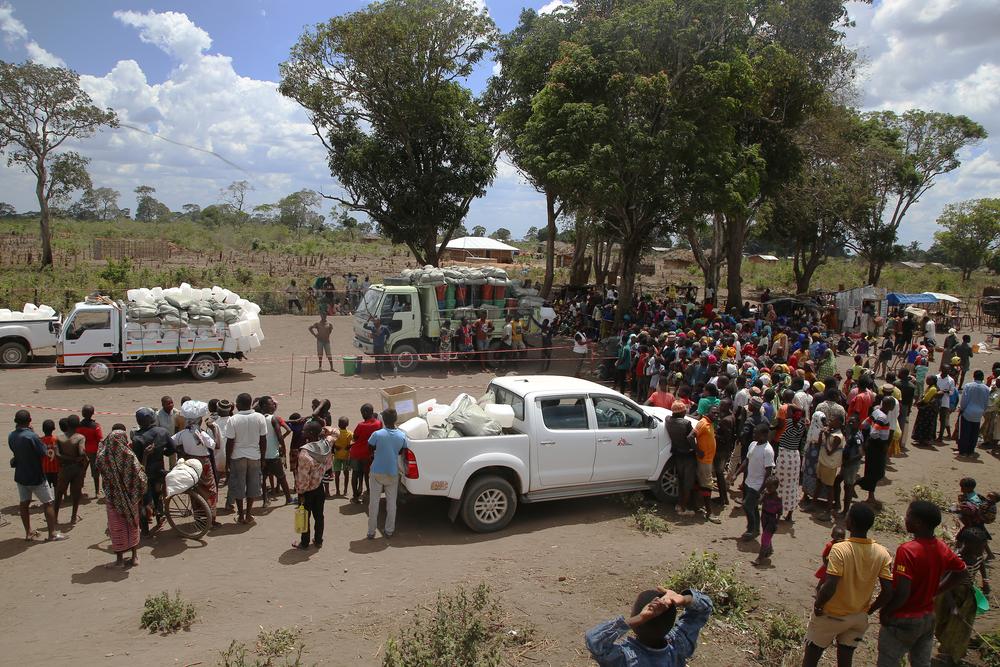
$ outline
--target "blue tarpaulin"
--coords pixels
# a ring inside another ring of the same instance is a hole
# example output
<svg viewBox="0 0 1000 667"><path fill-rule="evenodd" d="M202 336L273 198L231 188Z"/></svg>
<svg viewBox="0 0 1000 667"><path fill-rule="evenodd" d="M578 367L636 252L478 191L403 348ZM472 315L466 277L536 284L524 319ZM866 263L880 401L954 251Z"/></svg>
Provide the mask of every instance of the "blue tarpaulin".
<svg viewBox="0 0 1000 667"><path fill-rule="evenodd" d="M902 305L913 304L932 303L937 302L935 298L927 293L915 294L889 293L886 298L889 305Z"/></svg>

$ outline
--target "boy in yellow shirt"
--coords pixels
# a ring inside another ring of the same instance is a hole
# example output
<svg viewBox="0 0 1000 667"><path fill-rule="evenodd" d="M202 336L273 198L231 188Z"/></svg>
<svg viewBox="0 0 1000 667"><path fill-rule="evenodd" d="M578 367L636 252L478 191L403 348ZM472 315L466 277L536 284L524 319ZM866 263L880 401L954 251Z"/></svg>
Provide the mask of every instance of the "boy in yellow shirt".
<svg viewBox="0 0 1000 667"><path fill-rule="evenodd" d="M348 429L349 421L347 417L341 416L338 421L338 425L339 431L333 446L334 453L333 462L333 470L334 476L336 497L341 497L340 484L340 478L342 472L344 477L344 495L350 489L349 470L349 452L353 438L353 433Z"/></svg>

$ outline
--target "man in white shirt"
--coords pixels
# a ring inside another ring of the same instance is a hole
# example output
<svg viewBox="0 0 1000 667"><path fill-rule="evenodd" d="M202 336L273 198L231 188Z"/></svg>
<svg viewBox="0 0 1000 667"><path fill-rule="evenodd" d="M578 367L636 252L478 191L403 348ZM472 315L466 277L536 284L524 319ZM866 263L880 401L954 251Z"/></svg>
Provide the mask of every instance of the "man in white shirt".
<svg viewBox="0 0 1000 667"><path fill-rule="evenodd" d="M572 350L578 361L574 377L580 378L586 358L589 350L586 336L582 331L577 331L574 336L574 345Z"/></svg>
<svg viewBox="0 0 1000 667"><path fill-rule="evenodd" d="M956 383L951 374L951 369L947 366L938 376L936 382L936 387L940 395L939 408L939 426L938 441L943 441L946 429L950 439L952 433L950 424L951 408L951 393L956 389Z"/></svg>
<svg viewBox="0 0 1000 667"><path fill-rule="evenodd" d="M237 414L233 415L226 424L225 432L230 495L236 501L238 516L238 523L252 524L251 510L254 498L262 498L261 479L261 461L264 457L267 441L267 424L264 416L251 410L252 398L248 393L241 393L236 400ZM246 510L242 503L246 499Z"/></svg>
<svg viewBox="0 0 1000 667"><path fill-rule="evenodd" d="M743 503L743 509L747 519L747 529L740 539L744 541L755 539L760 535L761 525L760 511L759 507L761 493L766 480L773 473L775 466L774 450L768 439L770 427L766 421L757 425L754 430L754 440L749 447L746 459L742 462L737 470L728 475L730 485L739 474L745 472L745 491Z"/></svg>

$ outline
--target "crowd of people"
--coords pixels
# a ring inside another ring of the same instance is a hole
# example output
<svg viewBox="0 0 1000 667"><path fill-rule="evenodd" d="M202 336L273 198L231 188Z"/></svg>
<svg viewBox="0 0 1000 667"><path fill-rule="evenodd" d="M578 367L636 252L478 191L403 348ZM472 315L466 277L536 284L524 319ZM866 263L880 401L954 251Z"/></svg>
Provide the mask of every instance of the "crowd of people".
<svg viewBox="0 0 1000 667"><path fill-rule="evenodd" d="M928 665L936 631L944 656L959 661L967 649L975 613L972 577L956 575L939 580L947 571L976 571L989 591L985 561L990 555L986 526L995 516L997 493L977 494L974 480L964 479L959 502L953 509L962 527L950 546L933 536L942 516L935 505L921 501L909 506L905 524L915 539L901 546L894 559L867 536L882 505L876 494L894 460L913 446L936 449L955 439L957 460L976 459L979 447L994 448L1000 438L1000 362L993 365L989 378L981 369L969 374L973 351L969 334L958 338L953 329L939 348L932 320L894 311L884 318L883 345L876 349L865 334L853 337L828 330L820 311L801 309L780 316L769 302L718 313L711 297L698 307L689 293L635 299L636 306L616 331L617 294L594 290L557 305L561 316L572 322L578 377L591 358L591 372L639 402L671 410L664 425L670 436L678 493L676 513L721 522L717 510L739 495L747 524L740 541L760 541L755 566L767 565L775 552L774 538L782 522L793 523L797 512L811 512L813 520L831 524L833 538L825 551L804 665L816 665L825 648L836 642L841 666L849 663L873 613L880 612L879 665L897 665L906 653L914 665ZM596 628L588 638L593 655L603 664L668 664L650 658L616 662L624 645L606 643L640 622L639 613L657 598L649 591L637 600L632 619ZM854 351L853 364L843 375L838 370L838 356ZM935 352L942 356L936 371L932 368ZM872 600L879 580L882 592Z"/></svg>
<svg viewBox="0 0 1000 667"><path fill-rule="evenodd" d="M112 550L117 555L113 567L139 566L137 549L141 538L159 532L165 521L165 479L178 460L198 460L202 472L194 489L207 503L213 528L219 526L217 512L235 514L237 524L253 524L255 500L265 507L275 502L301 506L307 520L294 549L323 547L325 500L350 495L350 503L369 502L368 540L376 538L382 493L386 498L386 516L382 533L388 539L394 533L399 479L398 459L407 446L404 434L396 428L396 412L390 408L377 415L371 403L360 407L361 420L351 431L348 417L332 418L330 400L313 400L311 413L278 417L278 405L271 396L252 397L242 392L234 401L214 399L204 402L183 396L179 410L170 396L163 396L159 409L138 408L133 428L116 422L106 435L94 418L94 406L84 406L80 416L71 415L59 421L59 434L51 420L42 422L42 437L36 434L29 410L18 410L8 439L19 498L19 512L28 542L42 537L31 525L30 505L33 498L41 504L48 531L47 541L67 539L59 529L59 510L67 497L72 503L71 525L82 519L79 509L88 471L94 483L94 500L103 495ZM220 490L225 485L226 495L220 507Z"/></svg>
<svg viewBox="0 0 1000 667"><path fill-rule="evenodd" d="M836 642L839 665L849 664L873 613L880 612L879 665L896 665L907 652L913 665L928 665L935 633L946 656L958 661L967 649L975 614L974 571L988 592L989 525L995 516L997 493L977 493L973 479L965 479L954 512L962 528L949 545L934 536L942 520L938 506L919 500L908 508L905 527L915 538L899 547L894 557L868 537L881 504L876 495L894 461L911 447L942 448L948 439L956 440L958 459L971 459L1000 440L1000 362L988 374L969 368L974 354L968 334L959 339L953 330L939 348L934 327L903 314L890 314L878 347L865 335L851 337L828 330L819 312L804 309L780 315L769 302L720 313L711 297L697 307L689 290L639 299L616 330L618 294L596 290L553 303L558 316L541 321L543 373L550 367L555 335L569 335L579 377L588 371L641 403L670 411L664 425L670 437L677 488L676 514L721 523L719 508L738 501L747 520L740 541L760 544L753 564L766 567L780 544L779 527L805 512L832 527L831 539L823 552L804 665L816 665L824 650ZM348 417L332 418L330 401L313 400L311 412L280 417L273 397L243 394L231 401L181 399L179 409L165 396L158 410L138 409L132 427L116 423L105 435L91 405L55 424L47 419L36 436L28 411L20 410L9 438L26 540L41 537L30 525L29 505L33 496L43 505L49 540L62 540L58 514L67 497L73 509L69 521L77 523L88 470L97 495L103 492L115 566L137 566L139 537L157 531L164 517L163 479L177 457L203 462L198 488L213 513L230 511L242 525L255 522L254 502L297 504L307 518L295 549L322 548L325 500L339 495L369 506L367 538L376 538L381 496L386 495L385 538L394 535L400 457L407 445L392 409L377 415L369 403L360 407L361 421L351 429ZM683 664L711 610L712 602L698 591L649 590L638 597L630 619L618 618L587 633L588 647L601 665ZM484 316L475 322L443 323L441 360L486 363L485 347L494 325ZM503 323L503 348L514 360L528 355L524 329L514 317ZM330 328L324 317L311 328L320 362L330 362ZM853 364L841 374L837 358L853 353ZM386 334L378 321L370 324L376 336ZM675 626L676 608L687 609ZM619 641L631 629L636 637Z"/></svg>

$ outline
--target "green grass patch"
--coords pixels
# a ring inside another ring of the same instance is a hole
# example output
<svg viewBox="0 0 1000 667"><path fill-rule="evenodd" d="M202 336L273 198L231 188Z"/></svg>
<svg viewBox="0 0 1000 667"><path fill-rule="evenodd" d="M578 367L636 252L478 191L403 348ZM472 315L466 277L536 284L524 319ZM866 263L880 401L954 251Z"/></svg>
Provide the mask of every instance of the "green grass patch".
<svg viewBox="0 0 1000 667"><path fill-rule="evenodd" d="M636 529L645 534L658 536L669 532L669 525L665 519L659 515L655 508L639 507L634 511L630 517L630 521Z"/></svg>
<svg viewBox="0 0 1000 667"><path fill-rule="evenodd" d="M906 531L904 517L898 512L894 510L886 508L876 514L873 526L875 530L880 532L901 535L906 535Z"/></svg>
<svg viewBox="0 0 1000 667"><path fill-rule="evenodd" d="M435 607L418 610L412 622L396 636L388 640L382 663L384 667L490 667L515 663L530 644L533 634L532 628L513 628L506 610L487 585L481 584L470 591L462 587L451 593L439 593Z"/></svg>
<svg viewBox="0 0 1000 667"><path fill-rule="evenodd" d="M727 617L733 621L744 621L747 613L757 598L757 590L751 585L744 582L734 568L727 569L720 566L718 553L692 553L687 562L663 584L668 588L677 592L687 589L696 589L709 596L713 602L715 617Z"/></svg>
<svg viewBox="0 0 1000 667"><path fill-rule="evenodd" d="M914 501L929 501L942 510L948 509L951 504L946 499L945 495L936 484L933 483L928 485L916 484L908 491L900 488L896 492L897 497L908 504Z"/></svg>
<svg viewBox="0 0 1000 667"><path fill-rule="evenodd" d="M305 647L300 641L301 629L296 627L288 628L279 628L269 631L261 627L254 648L250 650L246 644L233 640L228 648L220 653L219 666L224 667L301 667Z"/></svg>
<svg viewBox="0 0 1000 667"><path fill-rule="evenodd" d="M784 610L774 613L767 613L762 622L752 624L753 632L757 641L757 661L766 667L783 667L801 664L801 650L807 627L799 616Z"/></svg>
<svg viewBox="0 0 1000 667"><path fill-rule="evenodd" d="M142 628L148 629L150 633L157 632L168 634L176 632L181 629L188 629L197 618L197 614L194 605L182 599L178 590L173 598L166 591L146 598L140 622Z"/></svg>

